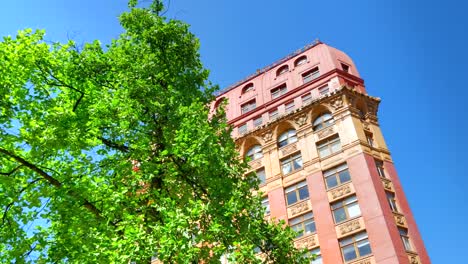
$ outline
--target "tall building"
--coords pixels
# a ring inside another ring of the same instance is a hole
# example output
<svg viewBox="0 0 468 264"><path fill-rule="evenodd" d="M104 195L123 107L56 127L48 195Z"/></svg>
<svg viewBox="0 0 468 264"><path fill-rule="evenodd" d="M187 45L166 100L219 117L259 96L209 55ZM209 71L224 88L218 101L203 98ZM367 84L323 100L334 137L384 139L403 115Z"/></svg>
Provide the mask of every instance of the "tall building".
<svg viewBox="0 0 468 264"><path fill-rule="evenodd" d="M319 257L312 263L338 264L342 263L365 264L393 264L397 263L428 264L430 260L412 214L378 123L377 114L380 99L367 94L364 84L353 61L344 52L317 41L272 64L219 93L213 107L213 112L224 99L228 102L226 112L229 123L235 128L233 134L241 154L250 158L250 170L256 172L261 182L260 189L265 195L263 201L270 219L282 219L298 232L295 243L297 247L307 248Z"/></svg>

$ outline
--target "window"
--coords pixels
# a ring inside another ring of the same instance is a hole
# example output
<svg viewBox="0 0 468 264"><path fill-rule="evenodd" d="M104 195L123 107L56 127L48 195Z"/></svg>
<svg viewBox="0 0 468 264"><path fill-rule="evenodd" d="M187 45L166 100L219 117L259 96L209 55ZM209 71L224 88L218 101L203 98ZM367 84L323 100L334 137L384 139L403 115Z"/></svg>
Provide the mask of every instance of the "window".
<svg viewBox="0 0 468 264"><path fill-rule="evenodd" d="M285 175L302 168L302 160L301 153L298 153L298 154L291 156L285 159L281 160L281 167L283 175Z"/></svg>
<svg viewBox="0 0 468 264"><path fill-rule="evenodd" d="M408 230L404 228L398 227L399 232L405 249L407 251L412 251L412 248L408 234Z"/></svg>
<svg viewBox="0 0 468 264"><path fill-rule="evenodd" d="M310 262L310 264L321 264L323 263L322 260L320 249L321 248L316 248L309 251L309 253L310 256L315 256L315 259Z"/></svg>
<svg viewBox="0 0 468 264"><path fill-rule="evenodd" d="M377 170L379 176L383 178L386 178L385 170L384 169L384 165L382 161L380 160L375 159L375 163Z"/></svg>
<svg viewBox="0 0 468 264"><path fill-rule="evenodd" d="M343 63L341 63L341 66L343 70L344 71L348 73L349 73L349 68L351 68L347 65Z"/></svg>
<svg viewBox="0 0 468 264"><path fill-rule="evenodd" d="M287 102L289 103L285 104L285 109L286 113L289 113L293 111L295 107L294 101L290 101L292 102Z"/></svg>
<svg viewBox="0 0 468 264"><path fill-rule="evenodd" d="M269 117L270 121L272 121L276 119L276 117L277 119L279 115L278 114L278 109L276 109L269 112Z"/></svg>
<svg viewBox="0 0 468 264"><path fill-rule="evenodd" d="M244 114L251 111L256 108L256 101L254 100L252 100L248 102L241 105L241 113Z"/></svg>
<svg viewBox="0 0 468 264"><path fill-rule="evenodd" d="M248 150L246 154L246 158L249 158L250 162L252 160L255 160L263 157L262 149L260 145L255 145Z"/></svg>
<svg viewBox="0 0 468 264"><path fill-rule="evenodd" d="M296 232L297 232L296 238L298 238L308 234L316 232L316 228L313 213L311 212L295 218L289 220L289 223L292 229Z"/></svg>
<svg viewBox="0 0 468 264"><path fill-rule="evenodd" d="M278 139L278 147L280 148L292 143L296 142L297 140L296 130L295 129L291 129L281 134Z"/></svg>
<svg viewBox="0 0 468 264"><path fill-rule="evenodd" d="M265 209L265 214L270 214L270 208L269 201L268 197L266 197L262 199L262 205Z"/></svg>
<svg viewBox="0 0 468 264"><path fill-rule="evenodd" d="M250 84L245 85L242 90L242 94L246 93L250 91L254 90L254 87L253 83L248 83Z"/></svg>
<svg viewBox="0 0 468 264"><path fill-rule="evenodd" d="M253 123L254 127L258 127L262 125L263 122L262 117L263 116L260 116L256 118L253 120Z"/></svg>
<svg viewBox="0 0 468 264"><path fill-rule="evenodd" d="M387 201L388 199L389 205L390 207L393 212L399 212L398 207L396 203L395 194L391 192L386 191Z"/></svg>
<svg viewBox="0 0 468 264"><path fill-rule="evenodd" d="M238 127L238 133L241 135L245 134L246 132L247 134L247 124L244 124Z"/></svg>
<svg viewBox="0 0 468 264"><path fill-rule="evenodd" d="M277 70L276 76L282 75L283 74L289 71L289 69L288 65L285 65L281 67Z"/></svg>
<svg viewBox="0 0 468 264"><path fill-rule="evenodd" d="M344 261L347 262L361 257L366 256L372 253L368 239L367 232L363 232L354 235L350 237L344 238L339 240L341 250Z"/></svg>
<svg viewBox="0 0 468 264"><path fill-rule="evenodd" d="M329 93L329 89L328 85L326 86L320 87L318 90L320 95L322 96L327 94Z"/></svg>
<svg viewBox="0 0 468 264"><path fill-rule="evenodd" d="M311 93L308 93L306 94L301 97L303 105L309 104L312 100L312 96Z"/></svg>
<svg viewBox="0 0 468 264"><path fill-rule="evenodd" d="M365 132L366 140L369 146L374 147L374 142L372 133L368 132Z"/></svg>
<svg viewBox="0 0 468 264"><path fill-rule="evenodd" d="M296 60L294 64L295 64L295 67L302 65L306 63L307 63L307 58L306 56L302 56L297 59Z"/></svg>
<svg viewBox="0 0 468 264"><path fill-rule="evenodd" d="M333 137L335 138L330 138L324 141L323 141L317 145L319 156L322 158L326 157L341 150L341 145L339 137Z"/></svg>
<svg viewBox="0 0 468 264"><path fill-rule="evenodd" d="M337 202L332 203L331 208L332 206L332 211L335 222L337 224L349 219L357 217L361 215L361 213L356 196L354 195Z"/></svg>
<svg viewBox="0 0 468 264"><path fill-rule="evenodd" d="M316 67L311 70L303 74L302 75L303 83L307 83L315 79L320 76L319 70L318 67Z"/></svg>
<svg viewBox="0 0 468 264"><path fill-rule="evenodd" d="M286 84L284 84L271 90L271 98L273 99L277 98L282 95L286 93L287 92L287 88Z"/></svg>
<svg viewBox="0 0 468 264"><path fill-rule="evenodd" d="M261 185L262 185L266 183L266 177L265 170L266 169L262 168L258 170L257 169L256 173L258 180L259 178L260 184Z"/></svg>
<svg viewBox="0 0 468 264"><path fill-rule="evenodd" d="M286 198L287 204L288 206L303 200L307 199L309 196L309 194L306 181L302 181L302 182L287 188L285 192L286 192Z"/></svg>
<svg viewBox="0 0 468 264"><path fill-rule="evenodd" d="M351 180L347 165L348 164L343 164L339 166L328 170L324 172L324 175L327 188L328 189L335 187L350 181Z"/></svg>
<svg viewBox="0 0 468 264"><path fill-rule="evenodd" d="M324 113L316 118L313 123L313 130L316 131L330 126L334 124L334 120L331 114L329 113Z"/></svg>

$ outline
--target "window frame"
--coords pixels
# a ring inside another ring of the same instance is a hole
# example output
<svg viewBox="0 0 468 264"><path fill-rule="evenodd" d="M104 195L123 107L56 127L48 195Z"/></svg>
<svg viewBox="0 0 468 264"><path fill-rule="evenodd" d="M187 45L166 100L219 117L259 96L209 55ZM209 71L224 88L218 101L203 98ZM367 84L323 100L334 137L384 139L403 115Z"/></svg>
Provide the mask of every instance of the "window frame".
<svg viewBox="0 0 468 264"><path fill-rule="evenodd" d="M399 234L403 244L405 251L410 251L410 252L414 251L413 248L411 241L408 234L408 229L402 227L398 227Z"/></svg>
<svg viewBox="0 0 468 264"><path fill-rule="evenodd" d="M263 197L261 203L262 205L265 209L265 215L267 215L271 214L271 209L269 201L269 197L267 196L265 197ZM266 204L265 202L266 200Z"/></svg>
<svg viewBox="0 0 468 264"><path fill-rule="evenodd" d="M287 103L285 103L285 111L286 113L290 113L290 112L294 111L295 107L295 103L294 101L290 101Z"/></svg>
<svg viewBox="0 0 468 264"><path fill-rule="evenodd" d="M245 158L250 158L249 162L252 161L257 160L263 158L263 152L262 147L260 144L256 144L252 146L246 151ZM250 155L249 152L252 152ZM260 152L260 155L256 155L259 154Z"/></svg>
<svg viewBox="0 0 468 264"><path fill-rule="evenodd" d="M333 115L329 112L324 112L314 119L313 123L312 121L313 131L316 132L326 128L334 125L335 124L334 121Z"/></svg>
<svg viewBox="0 0 468 264"><path fill-rule="evenodd" d="M316 144L318 153L320 158L325 158L330 156L341 151L342 150L341 146L341 142L339 136L335 136L335 137L328 138L319 142ZM321 153L326 149L329 153L325 155Z"/></svg>
<svg viewBox="0 0 468 264"><path fill-rule="evenodd" d="M290 226L294 231L298 233L296 236L296 239L307 235L317 233L315 219L313 212L309 212L302 215L293 218L288 220ZM306 227L311 224L313 227L313 231L306 231ZM296 227L298 227L297 231Z"/></svg>
<svg viewBox="0 0 468 264"><path fill-rule="evenodd" d="M278 98L286 93L287 93L287 86L284 82L284 84L278 86L270 90L271 98L272 100Z"/></svg>
<svg viewBox="0 0 468 264"><path fill-rule="evenodd" d="M256 128L262 125L263 124L263 120L262 116L259 116L253 119L253 126Z"/></svg>
<svg viewBox="0 0 468 264"><path fill-rule="evenodd" d="M248 128L247 123L245 123L239 126L238 127L238 133L239 135L243 135L247 133L248 132Z"/></svg>
<svg viewBox="0 0 468 264"><path fill-rule="evenodd" d="M343 238L339 239L339 244L342 257L345 263L351 262L366 256L368 256L372 254L372 249L369 241L368 236L366 231L365 231ZM354 249L354 252L356 257L351 259L346 259L344 251L344 248L348 247L352 245ZM368 242L365 244L369 247L369 251L366 255L361 255L358 244L363 242Z"/></svg>
<svg viewBox="0 0 468 264"><path fill-rule="evenodd" d="M318 248L314 248L310 250L309 249L308 255L311 256L315 255L317 259L311 260L310 264L323 264L323 262L320 247L316 247Z"/></svg>
<svg viewBox="0 0 468 264"><path fill-rule="evenodd" d="M346 221L360 217L362 214L356 195L355 194L333 202L330 205L331 210L333 218L335 224L340 224ZM337 222L336 215L335 217L335 212L339 211L342 208L345 214L345 218ZM349 209L349 208L356 205L359 211L358 215L350 216Z"/></svg>
<svg viewBox="0 0 468 264"><path fill-rule="evenodd" d="M308 83L320 77L320 74L319 67L317 66L307 71L302 74L301 73L303 84L304 84Z"/></svg>
<svg viewBox="0 0 468 264"><path fill-rule="evenodd" d="M306 55L302 55L304 56L301 56L294 61L294 66L296 67L306 64L308 61L308 59Z"/></svg>
<svg viewBox="0 0 468 264"><path fill-rule="evenodd" d="M323 172L323 176L325 183L326 189L329 190L338 187L347 183L351 182L351 176L349 172L349 169L346 162L342 164L326 170ZM328 179L332 177L335 177L337 184L334 186L330 187ZM341 173L345 172L346 170L349 179L345 181L342 180Z"/></svg>
<svg viewBox="0 0 468 264"><path fill-rule="evenodd" d="M373 138L373 134L370 132L365 131L364 133L365 133L366 140L367 144L371 147L375 147L374 139Z"/></svg>
<svg viewBox="0 0 468 264"><path fill-rule="evenodd" d="M292 205L296 204L302 201L307 200L310 196L308 188L308 184L307 184L306 180L304 180L300 182L286 188L284 194L285 194L286 206L288 207ZM295 202L289 203L288 194L294 192L296 200ZM307 195L301 199L301 191L304 187L307 194Z"/></svg>
<svg viewBox="0 0 468 264"><path fill-rule="evenodd" d="M303 167L302 154L299 152L296 153L291 155L284 158L280 160L280 163L281 171L283 175L287 175L302 169ZM285 173L284 171L284 167L286 166L289 165L290 169L289 171ZM299 166L296 166L296 164L299 164Z"/></svg>
<svg viewBox="0 0 468 264"><path fill-rule="evenodd" d="M301 96L301 100L303 105L308 104L312 101L312 93L308 92L310 93L307 93Z"/></svg>
<svg viewBox="0 0 468 264"><path fill-rule="evenodd" d="M280 66L276 72L276 75L277 77L286 73L289 71L289 65L285 64L285 65Z"/></svg>
<svg viewBox="0 0 468 264"><path fill-rule="evenodd" d="M279 112L277 108L269 112L269 120L272 121L276 120L279 116Z"/></svg>
<svg viewBox="0 0 468 264"><path fill-rule="evenodd" d="M266 176L266 172L264 167L257 169L255 173L256 173L257 178L260 182L259 186L260 185L261 186L266 184L267 177ZM263 171L263 173L261 174L258 173L260 172ZM263 177L260 176L264 175L263 176Z"/></svg>
<svg viewBox="0 0 468 264"><path fill-rule="evenodd" d="M295 129L291 128L284 132L279 136L277 140L277 144L278 148L282 148L298 141L297 137L297 133ZM282 139L283 136L285 136L286 137ZM293 135L292 133L293 131Z"/></svg>
<svg viewBox="0 0 468 264"><path fill-rule="evenodd" d="M246 93L254 90L254 85L253 83L249 83L245 85L242 89L242 90L241 94L245 94Z"/></svg>
<svg viewBox="0 0 468 264"><path fill-rule="evenodd" d="M382 178L387 178L388 180L388 177L387 177L385 172L384 163L383 161L378 159L374 159L375 164L378 175Z"/></svg>
<svg viewBox="0 0 468 264"><path fill-rule="evenodd" d="M241 105L241 114L245 114L252 111L252 110L256 109L256 100L254 99L251 100L242 104Z"/></svg>
<svg viewBox="0 0 468 264"><path fill-rule="evenodd" d="M392 211L393 212L400 213L399 207L396 201L395 194L393 192L385 191L387 200L389 204L389 206Z"/></svg>

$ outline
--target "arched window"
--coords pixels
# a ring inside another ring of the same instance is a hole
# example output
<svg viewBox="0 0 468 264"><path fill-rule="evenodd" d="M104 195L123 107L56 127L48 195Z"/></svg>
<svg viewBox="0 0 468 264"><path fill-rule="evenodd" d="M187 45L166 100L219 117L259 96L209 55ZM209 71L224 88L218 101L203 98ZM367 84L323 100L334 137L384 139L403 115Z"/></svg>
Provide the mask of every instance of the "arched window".
<svg viewBox="0 0 468 264"><path fill-rule="evenodd" d="M294 129L290 129L279 136L278 141L278 147L280 148L284 146L288 145L297 141L296 130Z"/></svg>
<svg viewBox="0 0 468 264"><path fill-rule="evenodd" d="M331 114L329 113L324 113L315 119L313 123L313 130L316 131L326 127L328 127L334 124L334 120Z"/></svg>
<svg viewBox="0 0 468 264"><path fill-rule="evenodd" d="M249 158L250 161L258 159L263 157L262 149L260 145L254 145L254 146L250 148L247 152L245 157L248 158Z"/></svg>
<svg viewBox="0 0 468 264"><path fill-rule="evenodd" d="M214 111L218 111L217 110L220 106L223 101L228 100L224 97L222 97L218 99L215 103L213 109Z"/></svg>
<svg viewBox="0 0 468 264"><path fill-rule="evenodd" d="M296 59L295 63L295 67L299 66L306 63L307 62L307 58L304 54L304 56L302 56L297 59Z"/></svg>
<svg viewBox="0 0 468 264"><path fill-rule="evenodd" d="M281 67L277 70L276 75L277 76L278 76L285 73L289 71L289 69L288 65L285 65Z"/></svg>
<svg viewBox="0 0 468 264"><path fill-rule="evenodd" d="M242 94L246 93L247 92L251 91L255 88L254 87L253 83L248 83L250 84L245 85L242 90Z"/></svg>

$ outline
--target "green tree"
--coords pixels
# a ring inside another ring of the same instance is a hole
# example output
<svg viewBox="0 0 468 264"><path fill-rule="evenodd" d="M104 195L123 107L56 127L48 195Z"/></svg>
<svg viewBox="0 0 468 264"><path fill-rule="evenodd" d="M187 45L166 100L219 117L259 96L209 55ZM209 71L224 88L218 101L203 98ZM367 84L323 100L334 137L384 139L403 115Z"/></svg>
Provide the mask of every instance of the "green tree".
<svg viewBox="0 0 468 264"><path fill-rule="evenodd" d="M4 37L0 47L0 263L127 263L131 261L147 264L154 255L165 263L218 263L220 256L227 255L236 263L258 263L262 261L255 256L255 248L261 248L268 263L304 263L303 253L293 248L293 232L281 223L273 224L264 220L259 197L250 191L258 185L254 175L245 175L246 163L239 158L222 110L209 118L209 106L216 88L207 81L208 72L201 64L198 51L199 43L185 23L158 15L162 9L161 1L154 1L148 8L135 8L136 1L130 1L130 11L119 16L125 33L104 48L98 40L79 48L74 42L48 44L43 39L44 31L21 30L16 37Z"/></svg>

